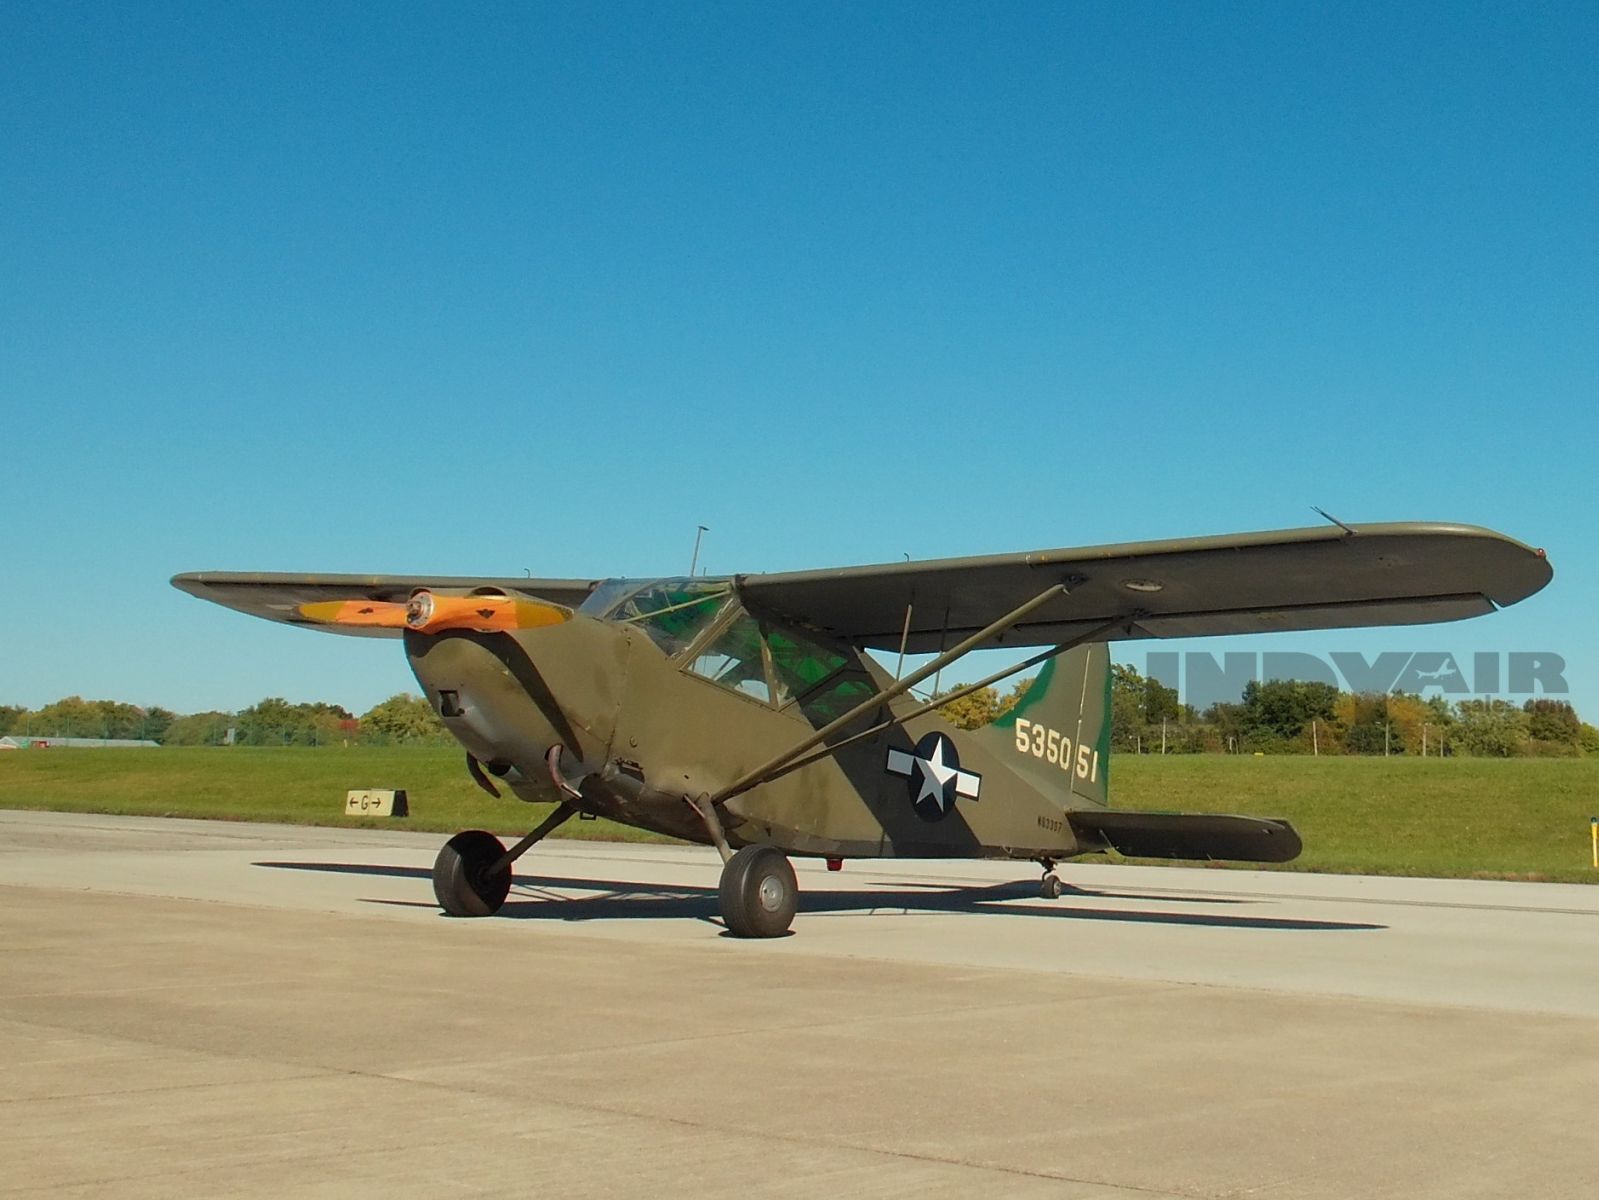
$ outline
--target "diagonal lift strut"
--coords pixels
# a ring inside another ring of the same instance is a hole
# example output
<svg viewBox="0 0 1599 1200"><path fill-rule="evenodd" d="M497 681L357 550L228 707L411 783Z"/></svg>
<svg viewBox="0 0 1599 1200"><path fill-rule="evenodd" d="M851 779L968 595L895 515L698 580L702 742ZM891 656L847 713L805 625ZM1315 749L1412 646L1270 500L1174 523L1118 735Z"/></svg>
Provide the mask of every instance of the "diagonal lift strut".
<svg viewBox="0 0 1599 1200"><path fill-rule="evenodd" d="M1141 613L1126 617L1117 617L1065 642L1059 643L1027 659L922 704L906 713L894 715L844 739L790 760L739 787L726 789L716 797L719 803L835 754L845 747L922 716L936 709L1084 644L1095 640L1101 635L1138 619Z"/></svg>

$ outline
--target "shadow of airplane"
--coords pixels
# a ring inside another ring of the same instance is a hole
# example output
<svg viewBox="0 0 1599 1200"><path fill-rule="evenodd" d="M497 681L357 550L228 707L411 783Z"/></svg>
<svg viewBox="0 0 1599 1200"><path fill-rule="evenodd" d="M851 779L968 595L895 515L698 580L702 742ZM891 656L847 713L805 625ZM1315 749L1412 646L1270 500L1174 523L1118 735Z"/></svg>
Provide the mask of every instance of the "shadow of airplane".
<svg viewBox="0 0 1599 1200"><path fill-rule="evenodd" d="M991 885L951 885L897 881L875 890L800 890L800 913L905 913L984 912L1074 920L1302 932L1383 930L1382 924L1167 911L1125 910L1077 906L1069 898L1225 905L1253 903L1245 900L1202 897L1144 896L1133 893L1097 892L1067 887L1061 901L1042 901L1032 881L1012 881ZM716 887L689 885L649 885L628 881L531 875L516 875L510 897L497 915L512 918L579 922L600 919L697 919L719 923ZM421 867L262 860L251 865L272 869L423 880L431 879L431 870ZM370 899L366 902L403 907L437 908L431 901ZM562 889L602 893L574 898L560 894Z"/></svg>

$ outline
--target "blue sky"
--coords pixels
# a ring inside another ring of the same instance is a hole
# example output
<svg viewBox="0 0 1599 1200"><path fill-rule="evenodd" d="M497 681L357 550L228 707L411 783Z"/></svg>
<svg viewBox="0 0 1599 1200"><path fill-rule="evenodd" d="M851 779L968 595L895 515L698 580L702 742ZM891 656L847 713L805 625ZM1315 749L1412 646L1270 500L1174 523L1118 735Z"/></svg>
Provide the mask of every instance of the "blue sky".
<svg viewBox="0 0 1599 1200"><path fill-rule="evenodd" d="M785 569L1311 524L1313 503L1349 521L1432 519L1484 524L1549 549L1556 582L1522 606L1464 625L1179 645L1177 649L1552 651L1562 655L1578 709L1599 719L1591 485L1599 439L1598 145L1593 5L1130 4L1040 5L57 5L16 0L0 9L0 501L6 519L0 611L0 701L36 705L73 692L196 711L279 695L365 706L412 683L397 646L268 626L190 599L165 582L180 569L297 570L589 576L683 572L700 523L712 572Z"/></svg>

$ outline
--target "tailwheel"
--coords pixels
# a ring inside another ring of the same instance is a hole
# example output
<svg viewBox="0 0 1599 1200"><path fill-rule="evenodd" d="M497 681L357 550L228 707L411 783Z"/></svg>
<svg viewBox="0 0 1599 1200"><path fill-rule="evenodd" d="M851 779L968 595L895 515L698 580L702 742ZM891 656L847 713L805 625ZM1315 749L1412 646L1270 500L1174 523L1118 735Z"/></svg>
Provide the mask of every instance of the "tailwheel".
<svg viewBox="0 0 1599 1200"><path fill-rule="evenodd" d="M471 830L454 835L440 850L433 867L432 880L437 901L446 914L457 917L477 917L491 915L499 910L508 896L512 874L509 862L505 862L506 848L499 838L485 831Z"/></svg>
<svg viewBox="0 0 1599 1200"><path fill-rule="evenodd" d="M797 882L792 866L786 856L774 847L755 845L742 848L732 855L724 865L719 888L719 908L728 931L737 937L764 938L781 936L788 931L797 910Z"/></svg>
<svg viewBox="0 0 1599 1200"><path fill-rule="evenodd" d="M1044 874L1040 883L1040 895L1047 899L1058 899L1062 894L1064 885L1057 875L1051 871Z"/></svg>

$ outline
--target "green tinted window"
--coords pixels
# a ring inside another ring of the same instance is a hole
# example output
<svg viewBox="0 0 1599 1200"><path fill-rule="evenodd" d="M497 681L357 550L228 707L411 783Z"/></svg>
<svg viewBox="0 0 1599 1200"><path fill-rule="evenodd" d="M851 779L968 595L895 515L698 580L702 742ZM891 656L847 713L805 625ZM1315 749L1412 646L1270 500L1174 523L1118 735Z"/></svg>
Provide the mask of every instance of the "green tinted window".
<svg viewBox="0 0 1599 1200"><path fill-rule="evenodd" d="M807 719L818 725L825 724L843 715L875 694L878 690L875 685L862 675L855 672L846 672L801 700L799 707Z"/></svg>
<svg viewBox="0 0 1599 1200"><path fill-rule="evenodd" d="M638 624L669 657L683 651L719 612L728 594L726 585L702 585L675 581L645 588L633 594L612 615L611 619Z"/></svg>
<svg viewBox="0 0 1599 1200"><path fill-rule="evenodd" d="M768 703L772 698L766 675L759 627L757 622L746 614L742 614L691 662L688 669L693 673Z"/></svg>
<svg viewBox="0 0 1599 1200"><path fill-rule="evenodd" d="M788 697L800 697L845 664L846 658L843 654L821 647L793 630L768 630L766 637L777 684Z"/></svg>

